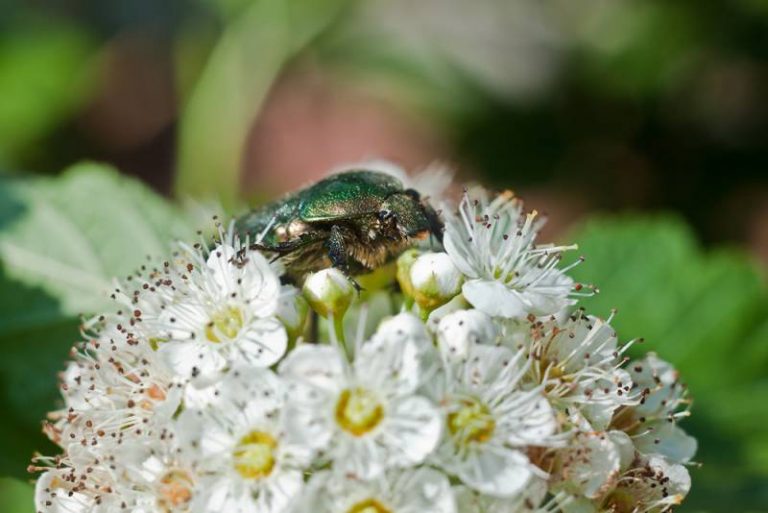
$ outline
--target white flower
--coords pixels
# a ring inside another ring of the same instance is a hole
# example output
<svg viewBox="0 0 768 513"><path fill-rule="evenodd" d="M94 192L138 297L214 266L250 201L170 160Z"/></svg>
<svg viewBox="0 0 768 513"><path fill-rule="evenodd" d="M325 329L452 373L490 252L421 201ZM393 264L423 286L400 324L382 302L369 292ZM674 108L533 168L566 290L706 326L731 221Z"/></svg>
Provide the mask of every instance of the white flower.
<svg viewBox="0 0 768 513"><path fill-rule="evenodd" d="M303 345L294 350L280 365L280 374L290 381L289 396L291 427L300 436L313 442L327 453L337 471L362 479L370 479L381 475L386 469L407 467L422 462L437 444L441 432L439 413L429 400L414 393L420 383L421 354L415 342L404 337L378 335L357 350L355 363L349 367L340 350L329 346Z"/></svg>
<svg viewBox="0 0 768 513"><path fill-rule="evenodd" d="M160 308L154 319L151 311L141 315L140 329L159 348L159 352L171 369L179 375L206 384L235 362L267 367L275 363L283 356L287 346L287 335L282 325L275 317L280 291L279 280L264 257L259 253L240 246L221 245L213 249L206 260L198 251L190 250L171 266L177 273L171 279L161 276L147 289L139 289L143 295L155 296Z"/></svg>
<svg viewBox="0 0 768 513"><path fill-rule="evenodd" d="M434 392L444 412L446 424L446 434L434 461L448 472L457 476L468 486L480 492L496 497L510 497L520 493L537 471L525 453L528 446L550 446L557 440L552 436L557 428L554 412L538 387L527 391L520 386L528 366L520 361L523 353L514 354L508 348L476 345L470 347L465 361L455 364L448 364L442 377L443 390Z"/></svg>
<svg viewBox="0 0 768 513"><path fill-rule="evenodd" d="M474 199L465 193L456 215L447 216L444 246L456 266L468 278L462 287L463 294L474 307L490 315L512 318L523 318L530 314L541 316L555 313L574 302L569 296L574 283L557 266L562 252L576 246L535 246L534 240L543 222L537 219L536 212L523 214L522 203L509 192L504 193L489 202L486 193L479 191Z"/></svg>
<svg viewBox="0 0 768 513"><path fill-rule="evenodd" d="M52 513L88 513L100 511L106 513L108 508L106 504L99 509L94 495L89 493L78 490L76 479L71 478L76 476L65 469L56 469L47 471L38 478L35 488L35 507L37 512ZM109 502L109 498L104 502Z"/></svg>
<svg viewBox="0 0 768 513"><path fill-rule="evenodd" d="M678 420L689 415L687 393L686 387L680 382L678 373L672 365L660 359L654 354L649 354L645 359L630 363L629 367L634 383L635 389L643 396L639 404L623 413L619 420L624 429L630 433L638 450L645 454L661 454L674 463L684 463L690 461L697 449L697 441L677 425Z"/></svg>
<svg viewBox="0 0 768 513"><path fill-rule="evenodd" d="M111 465L119 470L119 478L115 488L124 509L135 513L187 513L193 500L198 493L199 477L194 464L187 458L188 454L179 450L173 431L166 429L151 439L142 444L128 443L121 444L110 458Z"/></svg>
<svg viewBox="0 0 768 513"><path fill-rule="evenodd" d="M182 450L198 469L200 480L197 490L189 505L191 513L205 513L213 511L224 511L232 513L277 513L286 511L303 486L303 471L311 463L312 452L307 443L292 436L283 413L284 392L283 385L275 374L267 369L251 368L233 370L218 384L216 398L203 408L192 408L184 410L178 420L178 433Z"/></svg>
<svg viewBox="0 0 768 513"><path fill-rule="evenodd" d="M607 511L623 513L667 512L672 507L681 503L690 490L691 482L689 473L684 466L667 462L664 458L657 456L651 456L646 459L639 461L637 465L624 473L620 478L616 487L601 503L600 511Z"/></svg>
<svg viewBox="0 0 768 513"><path fill-rule="evenodd" d="M621 472L625 470L634 458L634 449L630 438L624 433L619 430L609 432L596 432L580 433L569 442L568 447L558 451L556 458L556 480L557 487L591 499L595 499L601 497L616 484Z"/></svg>
<svg viewBox="0 0 768 513"><path fill-rule="evenodd" d="M58 420L46 430L55 443L70 441L85 442L96 451L103 446L111 447L129 430L135 438L149 436L165 426L179 406L183 391L182 385L146 344L142 344L131 335L116 328L120 321L112 318L104 318L106 326L95 333L93 338L81 345L62 376L61 390L65 400L65 410L57 413Z"/></svg>
<svg viewBox="0 0 768 513"><path fill-rule="evenodd" d="M415 469L392 471L378 479L366 482L331 472L320 472L313 477L308 486L308 493L296 509L296 513L311 511L315 513L456 513L456 508L454 498L447 477L433 469L423 467Z"/></svg>
<svg viewBox="0 0 768 513"><path fill-rule="evenodd" d="M38 512L51 513L110 513L117 510L124 498L117 490L118 483L117 472L107 465L100 464L106 455L76 442L65 445L66 453L56 458L39 458L38 461L47 459L49 464L56 464L55 468L51 467L37 479L35 491L35 502Z"/></svg>
<svg viewBox="0 0 768 513"><path fill-rule="evenodd" d="M618 347L616 332L609 323L593 316L586 316L582 310L577 310L563 323L555 318L527 323L511 322L506 324L504 343L515 348L527 348L533 360L530 370L533 381L544 384L547 396L553 403L563 409L578 410L594 431L607 429L616 410L622 406L637 404L640 395L632 390L632 380L627 372L619 367L624 363L623 354L629 345Z"/></svg>

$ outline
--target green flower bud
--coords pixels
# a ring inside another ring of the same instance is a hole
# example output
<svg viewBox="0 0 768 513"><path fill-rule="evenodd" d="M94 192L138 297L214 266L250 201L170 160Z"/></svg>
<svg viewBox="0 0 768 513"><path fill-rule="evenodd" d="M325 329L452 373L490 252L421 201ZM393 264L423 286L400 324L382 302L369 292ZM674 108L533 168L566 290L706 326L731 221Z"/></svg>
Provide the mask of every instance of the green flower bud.
<svg viewBox="0 0 768 513"><path fill-rule="evenodd" d="M410 275L411 268L420 255L420 251L416 249L409 249L402 253L398 258L396 264L397 268L396 273L396 278L404 295L413 299L414 295L413 286Z"/></svg>
<svg viewBox="0 0 768 513"><path fill-rule="evenodd" d="M309 275L306 279L303 288L303 295L315 312L319 315L327 318L332 316L336 319L341 319L347 310L354 296L355 292L349 278L336 268L328 268Z"/></svg>

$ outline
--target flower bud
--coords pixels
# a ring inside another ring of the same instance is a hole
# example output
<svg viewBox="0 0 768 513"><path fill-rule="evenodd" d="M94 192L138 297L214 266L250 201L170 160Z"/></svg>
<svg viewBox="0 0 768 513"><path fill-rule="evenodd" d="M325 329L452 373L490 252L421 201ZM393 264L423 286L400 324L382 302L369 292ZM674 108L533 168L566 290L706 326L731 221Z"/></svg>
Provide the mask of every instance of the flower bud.
<svg viewBox="0 0 768 513"><path fill-rule="evenodd" d="M303 333L309 309L308 303L297 288L289 285L285 285L281 289L276 315L285 327L290 339L295 340Z"/></svg>
<svg viewBox="0 0 768 513"><path fill-rule="evenodd" d="M414 294L413 286L410 275L411 268L420 255L420 251L412 248L404 252L398 257L396 265L397 266L396 277L402 291L406 296L412 298Z"/></svg>
<svg viewBox="0 0 768 513"><path fill-rule="evenodd" d="M494 345L500 333L498 327L490 316L478 310L457 310L445 316L439 322L437 333L438 345L442 351L447 352L451 357L464 358L472 345L479 344Z"/></svg>
<svg viewBox="0 0 768 513"><path fill-rule="evenodd" d="M418 257L411 267L409 275L415 300L424 311L428 312L446 303L460 293L463 280L463 276L446 253L427 253Z"/></svg>
<svg viewBox="0 0 768 513"><path fill-rule="evenodd" d="M446 316L457 311L471 308L471 306L460 293L448 302L430 312L427 319L427 327L434 335L437 332L440 321Z"/></svg>
<svg viewBox="0 0 768 513"><path fill-rule="evenodd" d="M337 319L343 317L351 302L355 292L349 278L336 268L328 268L309 275L306 279L303 288L303 295L313 309L322 317L328 317L332 316Z"/></svg>

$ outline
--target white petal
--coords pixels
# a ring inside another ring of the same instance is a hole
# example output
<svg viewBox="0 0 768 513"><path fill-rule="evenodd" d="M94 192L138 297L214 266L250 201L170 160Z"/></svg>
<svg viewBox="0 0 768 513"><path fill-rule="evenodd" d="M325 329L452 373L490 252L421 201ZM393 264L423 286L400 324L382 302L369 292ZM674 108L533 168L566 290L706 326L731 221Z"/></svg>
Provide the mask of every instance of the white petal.
<svg viewBox="0 0 768 513"><path fill-rule="evenodd" d="M437 308L430 313L428 318L427 325L428 329L432 332L436 332L442 318L453 312L466 309L470 307L463 295L459 294L447 303Z"/></svg>
<svg viewBox="0 0 768 513"><path fill-rule="evenodd" d="M521 299L525 306L526 311L536 316L544 316L558 313L564 308L569 305L575 304L576 301L568 297L573 286L573 280L568 276L558 271L552 270L547 278L538 281L535 287L528 288L521 293Z"/></svg>
<svg viewBox="0 0 768 513"><path fill-rule="evenodd" d="M522 318L526 316L527 312L525 306L518 293L513 291L500 282L479 279L467 281L463 286L462 291L464 296L468 302L478 309L492 316L496 316L510 318Z"/></svg>
<svg viewBox="0 0 768 513"><path fill-rule="evenodd" d="M390 343L398 341L408 340L414 343L420 351L428 348L432 348L432 340L423 323L414 315L410 313L402 313L382 321L373 337L373 340Z"/></svg>
<svg viewBox="0 0 768 513"><path fill-rule="evenodd" d="M60 476L60 472L51 470L41 475L38 479L35 486L35 502L37 511L49 513L84 513L90 511L93 505L93 501L83 494L75 492L70 495L70 488ZM52 505L47 505L49 500Z"/></svg>
<svg viewBox="0 0 768 513"><path fill-rule="evenodd" d="M420 355L415 344L408 340L387 340L379 338L364 344L355 362L355 375L362 385L381 394L388 395L388 394L399 395L408 394L416 390L420 383Z"/></svg>
<svg viewBox="0 0 768 513"><path fill-rule="evenodd" d="M235 256L236 250L231 246L226 244L222 244L215 247L210 253L207 259L206 264L216 285L221 291L221 296L225 297L237 287L233 276L231 259Z"/></svg>
<svg viewBox="0 0 768 513"><path fill-rule="evenodd" d="M445 475L431 468L424 467L415 470L392 472L398 477L393 487L399 497L393 498L393 502L397 502L397 511L407 511L429 513L456 513L456 503L448 480Z"/></svg>
<svg viewBox="0 0 768 513"><path fill-rule="evenodd" d="M515 450L500 449L496 450L485 450L471 456L459 467L454 470L463 482L476 490L494 497L510 497L520 493L529 482L533 475L528 458L520 452Z"/></svg>
<svg viewBox="0 0 768 513"><path fill-rule="evenodd" d="M648 460L648 464L656 473L662 473L667 478L669 478L664 487L670 495L674 495L678 497L680 501L687 495L691 487L691 481L689 472L685 466L677 464L671 464L663 458L658 456L651 456Z"/></svg>
<svg viewBox="0 0 768 513"><path fill-rule="evenodd" d="M613 430L606 433L616 447L618 451L620 459L620 469L622 472L628 469L635 457L635 446L631 437L623 431Z"/></svg>
<svg viewBox="0 0 768 513"><path fill-rule="evenodd" d="M571 491L576 491L588 498L595 499L607 491L614 483L618 475L620 467L620 457L618 449L613 443L609 437L602 433L586 433L580 435L573 441L568 450L561 453L563 460L562 478L566 481L566 485Z"/></svg>
<svg viewBox="0 0 768 513"><path fill-rule="evenodd" d="M546 445L550 436L554 434L557 428L557 423L554 411L545 397L542 396L527 398L524 407L520 407L515 410L514 415L510 415L502 420L505 431L505 438L508 443L519 445ZM517 396L510 396L510 401L516 401L520 397L532 392L518 392Z"/></svg>
<svg viewBox="0 0 768 513"><path fill-rule="evenodd" d="M202 342L192 341L173 341L161 345L158 352L165 363L176 375L186 379L192 379L195 384L206 384L224 369L227 362L220 354L216 345L207 341Z"/></svg>
<svg viewBox="0 0 768 513"><path fill-rule="evenodd" d="M458 219L454 220L450 220L456 222L447 222L444 237L443 244L448 254L451 258L455 266L465 275L470 278L475 278L479 277L478 269L479 265L476 261L476 257L473 252L475 251L474 247L467 240L469 236L468 232L461 227Z"/></svg>
<svg viewBox="0 0 768 513"><path fill-rule="evenodd" d="M499 334L499 330L491 317L478 310L462 310L446 315L439 323L437 332L438 344L441 351L451 358L463 358L467 356L470 347L477 344L494 344Z"/></svg>
<svg viewBox="0 0 768 513"><path fill-rule="evenodd" d="M634 442L637 450L645 454L659 454L664 456L673 463L686 463L695 455L697 448L697 441L673 422L662 420L643 425L643 429L648 431L634 438Z"/></svg>
<svg viewBox="0 0 768 513"><path fill-rule="evenodd" d="M247 253L247 263L239 274L241 281L239 288L243 297L248 300L248 308L255 316L264 317L273 315L277 309L281 289L279 279L272 269L264 256L260 253L251 251Z"/></svg>
<svg viewBox="0 0 768 513"><path fill-rule="evenodd" d="M303 344L294 349L281 363L279 367L279 372L281 376L299 383L311 386L332 393L339 391L344 380L344 368L343 357L335 347L312 344Z"/></svg>
<svg viewBox="0 0 768 513"><path fill-rule="evenodd" d="M333 452L335 469L343 475L349 476L355 479L368 480L379 478L386 471L387 455L387 449L379 444L377 439L371 436L355 437L343 435Z"/></svg>
<svg viewBox="0 0 768 513"><path fill-rule="evenodd" d="M382 435L383 443L387 445L389 449L388 467L404 467L414 465L423 461L435 448L440 439L442 428L442 416L436 407L427 399L417 396L412 396L400 400L388 407L386 423Z"/></svg>
<svg viewBox="0 0 768 513"><path fill-rule="evenodd" d="M250 323L245 332L241 334L237 342L237 348L244 361L253 365L265 367L271 366L282 358L287 348L287 334L282 324L275 319L264 319Z"/></svg>

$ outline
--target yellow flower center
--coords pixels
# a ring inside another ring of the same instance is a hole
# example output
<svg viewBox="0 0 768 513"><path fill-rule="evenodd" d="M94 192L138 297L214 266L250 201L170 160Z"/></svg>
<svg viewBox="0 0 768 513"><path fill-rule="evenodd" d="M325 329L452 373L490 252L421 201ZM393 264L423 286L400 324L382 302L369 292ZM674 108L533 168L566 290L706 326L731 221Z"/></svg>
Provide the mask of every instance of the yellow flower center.
<svg viewBox="0 0 768 513"><path fill-rule="evenodd" d="M483 404L476 400L467 399L460 401L460 405L458 409L448 414L447 419L447 427L456 442L461 445L466 445L472 442L484 443L491 439L495 429L495 421L488 408Z"/></svg>
<svg viewBox="0 0 768 513"><path fill-rule="evenodd" d="M184 511L191 500L194 484L193 480L189 474L182 470L171 470L162 476L159 481L157 505L159 510L164 513Z"/></svg>
<svg viewBox="0 0 768 513"><path fill-rule="evenodd" d="M392 513L389 509L385 507L378 501L374 499L367 499L354 504L346 513Z"/></svg>
<svg viewBox="0 0 768 513"><path fill-rule="evenodd" d="M268 476L272 471L276 462L275 453L277 446L277 440L269 434L261 431L252 431L241 438L233 453L234 457L234 465L237 472L243 477L247 479L260 479Z"/></svg>
<svg viewBox="0 0 768 513"><path fill-rule="evenodd" d="M220 343L223 339L230 340L236 337L244 325L244 320L242 311L238 308L233 306L228 306L212 315L210 320L205 329L205 333L208 340L214 343Z"/></svg>
<svg viewBox="0 0 768 513"><path fill-rule="evenodd" d="M337 402L335 416L337 422L342 429L355 436L361 436L373 430L382 420L384 415L384 411L383 407L374 394L363 388L356 388L352 389L347 389L342 392Z"/></svg>

